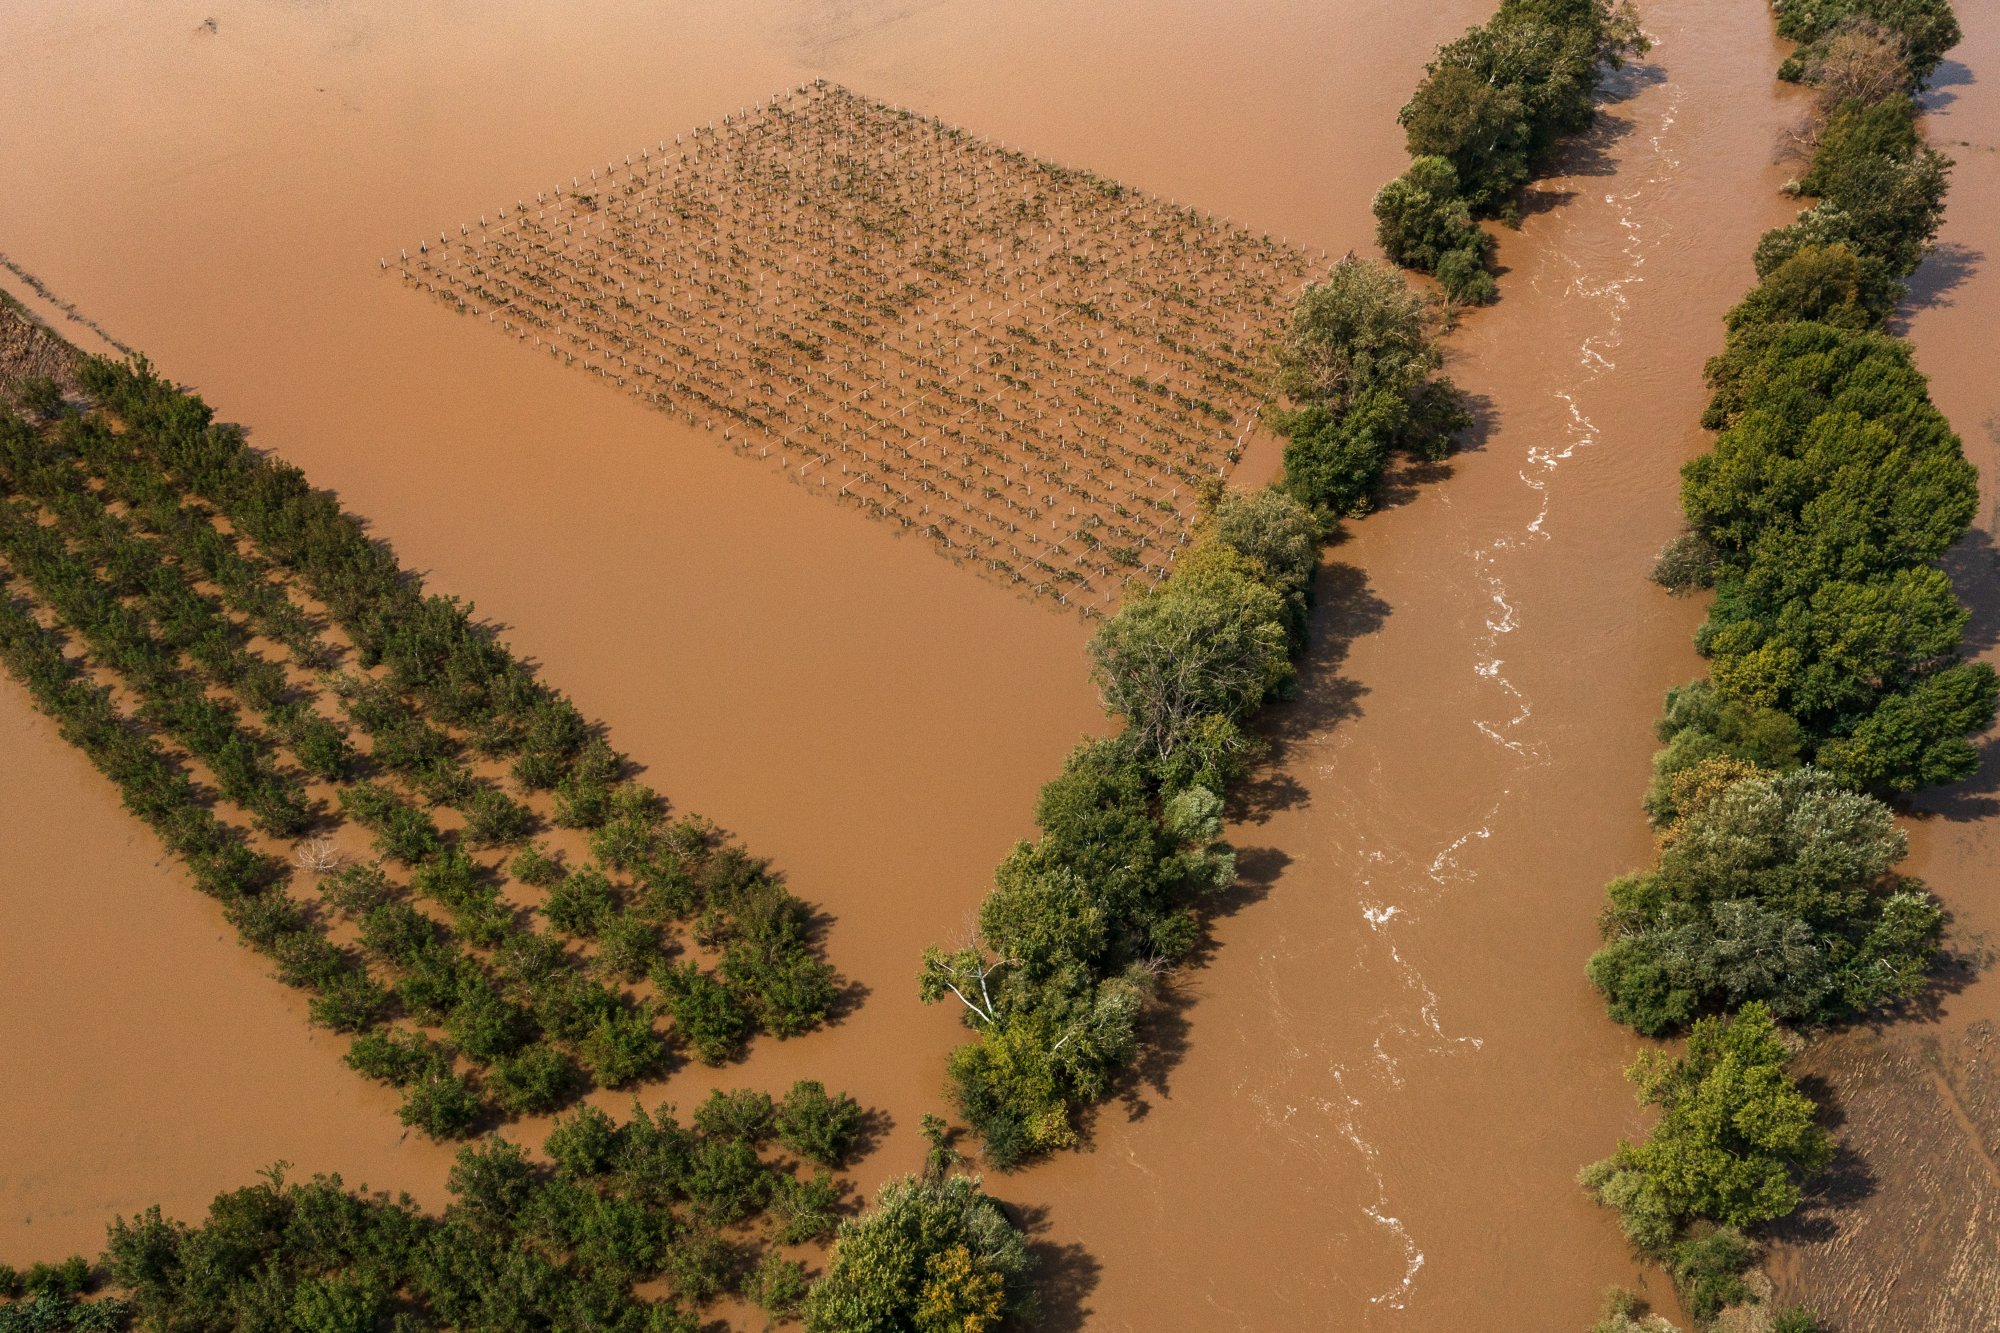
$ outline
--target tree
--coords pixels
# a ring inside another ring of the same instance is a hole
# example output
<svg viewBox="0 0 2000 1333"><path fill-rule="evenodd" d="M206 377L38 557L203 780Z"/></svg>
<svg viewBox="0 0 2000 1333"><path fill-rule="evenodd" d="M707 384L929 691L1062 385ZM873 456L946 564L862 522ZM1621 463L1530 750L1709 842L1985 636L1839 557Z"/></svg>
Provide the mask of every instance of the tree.
<svg viewBox="0 0 2000 1333"><path fill-rule="evenodd" d="M1639 1143L1622 1142L1614 1155L1585 1169L1582 1182L1600 1202L1619 1210L1628 1237L1649 1253L1665 1255L1687 1226L1701 1218L1733 1227L1750 1227L1787 1215L1801 1202L1801 1184L1826 1166L1834 1151L1830 1136L1815 1123L1816 1108L1786 1071L1792 1056L1766 1007L1753 1001L1732 1018L1707 1018L1694 1025L1684 1057L1644 1053L1629 1071L1643 1104L1658 1107L1661 1119L1649 1138Z"/></svg>
<svg viewBox="0 0 2000 1333"><path fill-rule="evenodd" d="M1466 202L1458 193L1458 175L1448 158L1420 155L1401 176L1385 185L1376 197L1372 208L1378 223L1377 240L1390 259L1406 267L1438 275L1450 298L1468 304L1485 304L1498 294L1485 264L1494 246L1491 238L1473 223Z"/></svg>
<svg viewBox="0 0 2000 1333"><path fill-rule="evenodd" d="M1829 35L1798 53L1797 75L1801 81L1813 87L1823 110L1829 110L1851 100L1871 104L1907 90L1915 81L1905 60L1902 41L1882 25L1867 19L1850 19Z"/></svg>
<svg viewBox="0 0 2000 1333"><path fill-rule="evenodd" d="M1277 349L1279 390L1299 406L1320 405L1336 417L1349 414L1363 394L1380 390L1410 397L1443 362L1435 338L1435 319L1422 300L1392 267L1348 256L1337 263L1325 281L1308 286L1300 296Z"/></svg>
<svg viewBox="0 0 2000 1333"><path fill-rule="evenodd" d="M1446 49L1399 116L1412 158L1437 162L1450 170L1453 197L1464 182L1463 204L1486 212L1514 193L1529 180L1533 133L1521 88L1498 81L1469 63L1472 47L1456 43Z"/></svg>
<svg viewBox="0 0 2000 1333"><path fill-rule="evenodd" d="M1091 644L1094 672L1108 709L1120 715L1148 754L1166 759L1193 736L1201 719L1213 715L1237 722L1292 675L1281 595L1252 576L1245 559L1221 548L1209 548L1185 559L1172 579L1133 598L1099 629Z"/></svg>
<svg viewBox="0 0 2000 1333"><path fill-rule="evenodd" d="M1294 407L1274 421L1291 438L1285 452L1285 488L1306 504L1344 514L1365 511L1390 454L1399 449L1433 461L1446 455L1454 436L1472 422L1462 395L1445 378L1433 376L1442 359L1436 343L1434 314L1395 269L1349 256L1338 263L1325 282L1309 286L1301 295L1276 353L1278 386Z"/></svg>
<svg viewBox="0 0 2000 1333"><path fill-rule="evenodd" d="M959 1176L934 1181L911 1176L884 1185L873 1208L859 1218L842 1222L824 1274L804 1302L805 1327L812 1333L987 1333L1007 1327L1025 1327L1034 1310L1029 1280L1033 1265L1023 1236L975 1179Z"/></svg>
<svg viewBox="0 0 2000 1333"><path fill-rule="evenodd" d="M1709 1005L1729 1007L1755 1000L1794 1022L1819 1023L1908 997L1922 987L1942 929L1942 913L1920 886L1891 874L1906 846L1886 805L1844 788L1835 775L1810 767L1774 774L1728 759L1705 761L1721 780L1703 784L1704 766L1689 768L1677 796L1678 816L1655 871L1613 882L1606 917L1608 944L1589 961L1589 976L1606 996L1613 1016L1651 1035L1679 1027Z"/></svg>
<svg viewBox="0 0 2000 1333"><path fill-rule="evenodd" d="M1961 40L1962 34L1949 0L1790 0L1777 10L1779 36L1801 43L1801 49L1779 69L1781 79L1805 78L1824 42L1857 23L1872 24L1893 35L1900 45L1903 60L1919 85L1929 80L1946 53Z"/></svg>
<svg viewBox="0 0 2000 1333"><path fill-rule="evenodd" d="M1808 171L1798 184L1802 193L1820 198L1820 206L1842 215L1844 238L1860 254L1881 257L1898 279L1914 272L1940 227L1951 161L1924 144L1915 127L1917 109L1911 98L1900 94L1872 104L1850 101L1837 106L1822 130Z"/></svg>
<svg viewBox="0 0 2000 1333"><path fill-rule="evenodd" d="M1795 250L1769 273L1724 319L1732 333L1751 325L1810 321L1842 328L1869 330L1881 328L1904 292L1901 284L1890 278L1881 262L1865 259L1843 242L1829 245L1804 245Z"/></svg>

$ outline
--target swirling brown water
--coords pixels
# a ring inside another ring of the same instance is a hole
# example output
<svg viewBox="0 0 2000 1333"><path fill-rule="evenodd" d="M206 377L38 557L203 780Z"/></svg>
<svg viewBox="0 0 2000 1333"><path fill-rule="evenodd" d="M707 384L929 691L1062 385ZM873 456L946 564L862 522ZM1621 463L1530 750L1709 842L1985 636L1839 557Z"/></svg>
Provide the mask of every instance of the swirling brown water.
<svg viewBox="0 0 2000 1333"><path fill-rule="evenodd" d="M686 431L401 292L375 270L384 236L417 236L456 210L818 75L1335 253L1370 246L1369 195L1404 163L1394 116L1436 43L1486 15L1487 0L983 5L884 0L767 6L609 4L563 15L517 0L468 14L381 3L237 1L209 8L33 3L0 13L11 76L0 87L0 247L366 514L442 589L476 599L682 803L731 826L830 914L832 958L870 993L846 1024L803 1041L761 1045L739 1078L773 1088L805 1074L847 1087L895 1121L865 1180L909 1168L956 1023L911 999L915 954L957 930L1068 745L1102 724L1084 674L1084 625L1010 596ZM1635 803L1660 690L1692 674L1691 609L1646 590L1642 572L1675 521L1674 469L1698 443L1699 367L1749 274L1751 242L1783 214L1769 148L1789 112L1769 80L1777 55L1762 6L1742 0L1660 0L1647 10L1659 50L1616 82L1604 127L1502 249L1505 300L1455 336L1453 372L1487 404L1484 438L1336 548L1303 700L1277 714L1281 756L1237 836L1253 874L1208 966L1179 982L1174 1061L1097 1121L1090 1150L992 1183L1032 1215L1054 1276L1052 1322L1111 1328L1577 1327L1606 1283L1634 1276L1612 1227L1572 1186L1575 1168L1642 1124L1617 1073L1631 1051L1580 979L1604 879L1648 855ZM24 1071L0 1148L0 1254L19 1259L94 1246L105 1214L158 1200L183 1215L275 1157L438 1200L448 1153L401 1136L388 1094L357 1081L91 776L5 684L6 763L0 775L0 1063ZM661 1093L687 1103L707 1082L693 1074Z"/></svg>

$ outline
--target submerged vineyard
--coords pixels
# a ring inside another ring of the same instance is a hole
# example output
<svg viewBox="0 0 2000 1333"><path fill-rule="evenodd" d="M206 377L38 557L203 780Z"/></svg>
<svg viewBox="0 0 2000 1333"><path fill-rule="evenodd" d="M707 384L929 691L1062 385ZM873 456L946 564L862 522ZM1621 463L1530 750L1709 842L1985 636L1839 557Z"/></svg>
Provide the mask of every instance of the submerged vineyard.
<svg viewBox="0 0 2000 1333"><path fill-rule="evenodd" d="M465 1135L504 1117L553 1111L593 1085L616 1088L665 1073L683 1050L712 1065L731 1060L756 1033L793 1036L827 1020L839 987L814 946L810 911L757 860L697 816L670 817L666 803L567 698L540 682L455 600L426 594L388 549L294 468L254 453L198 399L135 364L84 359L74 375L96 406L78 408L50 378L24 381L17 396L26 416L0 406L0 659L106 776L284 983L308 994L312 1021L350 1037L349 1065L404 1091L403 1120L438 1138Z"/></svg>
<svg viewBox="0 0 2000 1333"><path fill-rule="evenodd" d="M776 460L793 479L928 537L941 552L1019 587L1089 611L1109 610L1126 584L1158 582L1189 539L1202 485L1228 472L1267 395L1264 355L1304 281L1326 269L1325 258L1100 178L993 144L934 118L891 107L818 81L440 233L392 262L404 281L759 457Z"/></svg>

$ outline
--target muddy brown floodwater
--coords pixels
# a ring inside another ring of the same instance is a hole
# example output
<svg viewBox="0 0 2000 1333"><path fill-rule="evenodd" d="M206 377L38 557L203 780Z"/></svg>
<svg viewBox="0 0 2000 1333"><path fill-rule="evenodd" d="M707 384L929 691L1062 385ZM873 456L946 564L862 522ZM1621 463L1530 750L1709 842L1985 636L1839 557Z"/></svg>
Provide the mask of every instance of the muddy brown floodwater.
<svg viewBox="0 0 2000 1333"><path fill-rule="evenodd" d="M385 237L418 236L465 209L817 76L1331 253L1370 248L1369 197L1405 160L1393 119L1435 45L1488 13L1488 0L980 5L966 0L549 7L507 0L473 11L365 0L31 3L1 10L0 248L374 521L436 588L476 599L678 802L731 828L830 916L829 954L867 999L833 1031L757 1049L739 1081L769 1087L817 1076L888 1112L895 1127L861 1171L865 1185L913 1165L956 1022L912 999L920 947L957 931L1068 745L1102 723L1084 673L1084 623L1010 595L635 404L405 292L376 270ZM1655 54L1616 82L1604 127L1502 246L1504 301L1455 336L1453 372L1484 401L1477 445L1336 548L1302 701L1279 712L1280 759L1235 833L1251 872L1210 966L1183 979L1163 1067L1095 1124L1091 1150L991 1183L1030 1215L1050 1264L1052 1327L1237 1329L1582 1327L1607 1283L1638 1280L1612 1225L1572 1185L1576 1168L1643 1124L1618 1073L1632 1051L1581 979L1604 880L1649 854L1636 804L1660 691L1694 673L1691 608L1646 590L1643 571L1676 522L1675 469L1698 446L1699 375L1760 231L1783 218L1769 147L1787 116L1764 6L1742 0L1654 0ZM0 1253L15 1261L96 1247L105 1215L158 1201L184 1216L276 1156L439 1201L448 1152L401 1136L389 1095L348 1075L323 1041L12 686L0 689L0 1065L31 1072L0 1140ZM688 1102L707 1080L691 1074L655 1094Z"/></svg>

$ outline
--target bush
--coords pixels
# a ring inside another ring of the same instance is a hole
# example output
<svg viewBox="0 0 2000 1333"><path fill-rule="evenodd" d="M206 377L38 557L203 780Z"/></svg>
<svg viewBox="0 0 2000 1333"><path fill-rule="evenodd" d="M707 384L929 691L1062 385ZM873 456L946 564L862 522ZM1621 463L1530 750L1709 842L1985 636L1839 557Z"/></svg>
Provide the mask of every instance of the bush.
<svg viewBox="0 0 2000 1333"><path fill-rule="evenodd" d="M616 911L617 900L610 882L602 873L591 867L585 867L569 874L551 890L541 910L555 930L574 939L594 936Z"/></svg>
<svg viewBox="0 0 2000 1333"><path fill-rule="evenodd" d="M634 982L646 976L665 954L659 927L629 911L611 913L598 932L595 963L601 974L625 982Z"/></svg>
<svg viewBox="0 0 2000 1333"><path fill-rule="evenodd" d="M478 1094L468 1079L441 1069L434 1069L426 1072L406 1088L404 1100L397 1115L404 1124L418 1129L434 1140L444 1140L464 1137L472 1131L483 1110Z"/></svg>
<svg viewBox="0 0 2000 1333"><path fill-rule="evenodd" d="M544 1042L532 1042L496 1059L486 1077L487 1091L499 1107L510 1115L546 1115L567 1102L574 1094L580 1082L580 1072L569 1058Z"/></svg>
<svg viewBox="0 0 2000 1333"><path fill-rule="evenodd" d="M779 1173L774 1178L771 1208L779 1223L778 1240L784 1244L804 1244L824 1239L834 1234L839 1222L841 1192L829 1171L820 1168L811 1178L802 1180L788 1173Z"/></svg>
<svg viewBox="0 0 2000 1333"><path fill-rule="evenodd" d="M808 1287L804 1266L795 1260L788 1260L775 1253L767 1253L759 1262L749 1279L745 1293L775 1320L786 1321L797 1317L806 1298Z"/></svg>
<svg viewBox="0 0 2000 1333"><path fill-rule="evenodd" d="M823 1166L835 1168L842 1166L862 1133L865 1117L860 1105L847 1095L830 1096L819 1081L804 1080L796 1081L776 1112L775 1131L781 1144L802 1157Z"/></svg>
<svg viewBox="0 0 2000 1333"><path fill-rule="evenodd" d="M708 1138L739 1140L759 1147L772 1135L776 1111L769 1094L749 1089L726 1092L718 1088L711 1091L709 1098L694 1113L695 1130Z"/></svg>
<svg viewBox="0 0 2000 1333"><path fill-rule="evenodd" d="M617 1128L609 1116L597 1108L585 1105L567 1117L558 1118L545 1140L544 1149L564 1176L581 1179L599 1176L609 1171L618 1140Z"/></svg>
<svg viewBox="0 0 2000 1333"><path fill-rule="evenodd" d="M12 386L15 400L23 411L48 421L59 416L66 410L62 388L52 377L45 375L26 375L16 380Z"/></svg>
<svg viewBox="0 0 2000 1333"><path fill-rule="evenodd" d="M1666 1260L1668 1270L1697 1325L1705 1325L1729 1305L1748 1302L1755 1297L1742 1276L1757 1259L1757 1251L1736 1227L1698 1228L1692 1235L1676 1243Z"/></svg>
<svg viewBox="0 0 2000 1333"><path fill-rule="evenodd" d="M655 972L654 979L678 1032L703 1063L716 1067L734 1058L751 1031L752 1018L734 992L690 961L676 966L664 966Z"/></svg>
<svg viewBox="0 0 2000 1333"><path fill-rule="evenodd" d="M365 1033L353 1042L344 1061L360 1073L399 1088L410 1087L428 1075L449 1072L452 1061L451 1050L418 1033L398 1031Z"/></svg>

